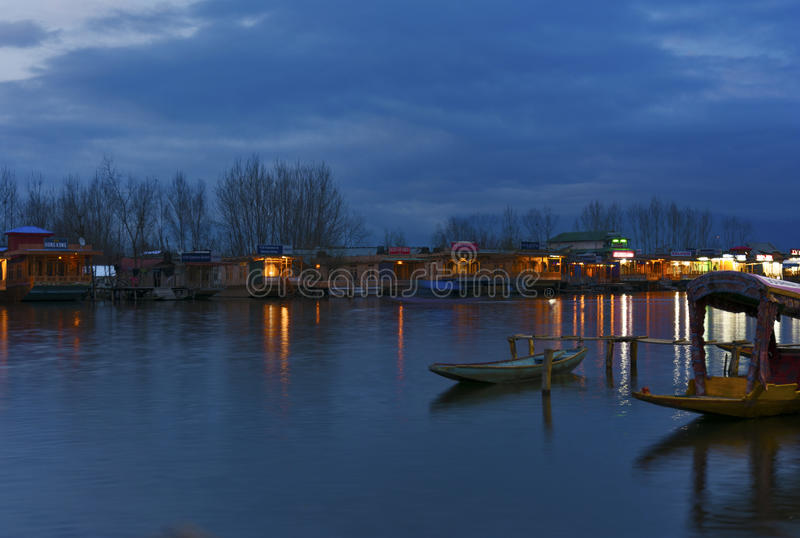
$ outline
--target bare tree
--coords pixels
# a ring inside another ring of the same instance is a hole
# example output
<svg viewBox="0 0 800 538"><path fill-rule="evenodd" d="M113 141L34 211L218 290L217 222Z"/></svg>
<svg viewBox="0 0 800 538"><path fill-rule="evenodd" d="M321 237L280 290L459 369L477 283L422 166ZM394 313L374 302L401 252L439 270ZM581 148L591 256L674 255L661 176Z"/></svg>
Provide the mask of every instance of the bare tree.
<svg viewBox="0 0 800 538"><path fill-rule="evenodd" d="M387 248L394 246L406 246L406 239L402 229L398 228L391 230L384 228L384 235L383 246Z"/></svg>
<svg viewBox="0 0 800 538"><path fill-rule="evenodd" d="M211 225L207 208L205 183L198 179L191 191L191 202L189 207L190 223L189 230L191 235L192 249L209 248L209 229Z"/></svg>
<svg viewBox="0 0 800 538"><path fill-rule="evenodd" d="M27 225L31 225L46 229L53 227L53 218L54 199L52 191L45 187L43 177L39 172L33 172L28 181L26 197L22 203L20 220Z"/></svg>
<svg viewBox="0 0 800 538"><path fill-rule="evenodd" d="M125 183L114 168L110 160L104 160L106 186L115 215L130 246L132 255L136 264L140 254L146 246L155 220L158 206L157 199L158 184L157 180L150 178L140 181L130 175Z"/></svg>
<svg viewBox="0 0 800 538"><path fill-rule="evenodd" d="M244 162L238 160L223 176L216 188L217 204L222 227L227 237L229 251L239 255L251 253L258 243L267 242L293 245L299 248L310 248L362 241L367 235L363 219L352 214L333 179L331 169L325 164L293 164L277 161L269 171L256 155Z"/></svg>
<svg viewBox="0 0 800 538"><path fill-rule="evenodd" d="M2 232L7 231L14 227L16 221L18 208L17 186L15 174L12 170L5 166L0 169L0 209L2 209Z"/></svg>
<svg viewBox="0 0 800 538"><path fill-rule="evenodd" d="M559 219L558 215L555 215L549 206L545 206L542 211L541 227L543 239L540 243L542 245L550 240L553 235Z"/></svg>
<svg viewBox="0 0 800 538"><path fill-rule="evenodd" d="M182 171L178 170L172 180L167 190L166 199L167 199L166 210L168 216L168 220L177 248L181 251L187 251L187 242L189 234L191 214L191 194L189 185Z"/></svg>
<svg viewBox="0 0 800 538"><path fill-rule="evenodd" d="M513 208L509 205L504 210L501 217L499 244L501 249L513 249L518 245L520 237L520 225L519 218Z"/></svg>

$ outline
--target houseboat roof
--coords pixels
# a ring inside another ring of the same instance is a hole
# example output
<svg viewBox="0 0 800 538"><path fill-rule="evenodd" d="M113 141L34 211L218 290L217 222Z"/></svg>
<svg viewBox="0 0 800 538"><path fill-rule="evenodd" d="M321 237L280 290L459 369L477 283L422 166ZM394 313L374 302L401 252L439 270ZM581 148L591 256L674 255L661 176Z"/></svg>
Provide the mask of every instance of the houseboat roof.
<svg viewBox="0 0 800 538"><path fill-rule="evenodd" d="M703 275L693 280L687 287L687 292L689 300L695 303L701 300L705 300L707 304L713 307L732 312L743 312L756 318L759 304L763 299L778 304L778 313L800 318L800 284L748 273L733 271L718 271Z"/></svg>
<svg viewBox="0 0 800 538"><path fill-rule="evenodd" d="M41 228L34 226L22 226L5 232L6 235L18 234L21 235L23 234L28 235L53 235L53 232L45 230Z"/></svg>

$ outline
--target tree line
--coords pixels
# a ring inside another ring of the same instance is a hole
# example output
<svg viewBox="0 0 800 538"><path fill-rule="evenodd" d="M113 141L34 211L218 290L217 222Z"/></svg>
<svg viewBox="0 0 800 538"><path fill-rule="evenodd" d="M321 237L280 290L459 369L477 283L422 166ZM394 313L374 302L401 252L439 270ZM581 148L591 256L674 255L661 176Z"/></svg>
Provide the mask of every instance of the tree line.
<svg viewBox="0 0 800 538"><path fill-rule="evenodd" d="M367 236L364 220L352 212L334 180L330 167L324 163L315 164L275 162L269 167L256 155L244 160L237 160L209 190L200 179L190 180L180 169L167 181L121 173L111 159L104 158L89 180L68 174L58 186L48 186L41 174L34 173L27 177L22 190L14 171L7 167L0 168L0 207L3 231L24 225L37 226L72 239L81 238L112 260L127 255L138 257L148 250L174 251L211 250L235 256L252 254L260 243L293 245L296 249L356 244Z"/></svg>
<svg viewBox="0 0 800 538"><path fill-rule="evenodd" d="M623 208L616 203L605 204L599 201L592 201L582 208L572 227L572 231L613 231L629 238L631 247L650 253L667 250L683 250L697 248L729 248L745 244L752 239L753 226L749 220L733 216L715 218L709 209L700 210L689 206L680 206L674 202L666 202L654 196L648 203L638 203ZM554 234L560 219L549 207L532 208L521 214L508 205L501 213L479 213L463 216L451 216L437 226L431 240L436 247L447 248L451 242L465 240L477 242L481 248L494 249L518 249L521 241L536 241L543 247Z"/></svg>

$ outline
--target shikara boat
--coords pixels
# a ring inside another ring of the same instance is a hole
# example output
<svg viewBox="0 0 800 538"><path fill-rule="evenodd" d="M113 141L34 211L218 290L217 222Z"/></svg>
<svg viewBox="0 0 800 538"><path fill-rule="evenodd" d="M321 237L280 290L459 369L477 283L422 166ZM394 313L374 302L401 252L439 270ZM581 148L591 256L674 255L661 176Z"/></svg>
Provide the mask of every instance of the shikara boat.
<svg viewBox="0 0 800 538"><path fill-rule="evenodd" d="M507 360L481 363L466 363L462 364L442 363L434 363L429 366L429 370L442 376L459 381L470 381L490 383L500 383L521 382L539 378L543 375L544 367L544 352L535 355ZM579 365L585 357L587 350L584 346L575 349L565 350L559 350L554 353L552 367L552 375L567 374Z"/></svg>
<svg viewBox="0 0 800 538"><path fill-rule="evenodd" d="M741 417L760 417L800 412L800 351L777 347L774 333L774 325L780 314L800 319L800 285L753 274L726 271L706 274L692 281L687 288L692 346L691 359L694 376L684 395L655 395L644 389L632 395L638 399L663 406L696 412ZM747 376L719 377L708 377L705 362L704 319L707 306L733 312L743 312L757 319L756 332Z"/></svg>

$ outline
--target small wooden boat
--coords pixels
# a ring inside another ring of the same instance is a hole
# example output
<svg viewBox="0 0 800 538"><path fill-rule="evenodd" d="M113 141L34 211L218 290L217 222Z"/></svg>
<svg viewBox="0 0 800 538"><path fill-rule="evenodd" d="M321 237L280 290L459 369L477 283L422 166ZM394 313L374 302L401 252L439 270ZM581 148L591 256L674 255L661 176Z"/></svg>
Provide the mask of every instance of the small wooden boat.
<svg viewBox="0 0 800 538"><path fill-rule="evenodd" d="M530 356L493 362L460 364L444 363L434 363L429 366L429 370L439 375L459 381L472 381L490 383L498 383L521 382L539 378L543 375L544 365L544 352ZM552 376L569 373L581 363L587 352L585 346L568 350L559 350L554 353L552 367Z"/></svg>
<svg viewBox="0 0 800 538"><path fill-rule="evenodd" d="M692 281L687 290L692 340L691 358L694 375L684 395L653 395L646 388L632 394L637 399L658 405L696 412L741 417L762 417L800 412L800 351L777 346L774 331L775 322L780 314L800 319L800 285L752 274L727 271L706 274ZM733 312L743 312L757 319L754 343L748 352L751 357L747 376L711 377L707 375L705 358L704 321L707 306Z"/></svg>

